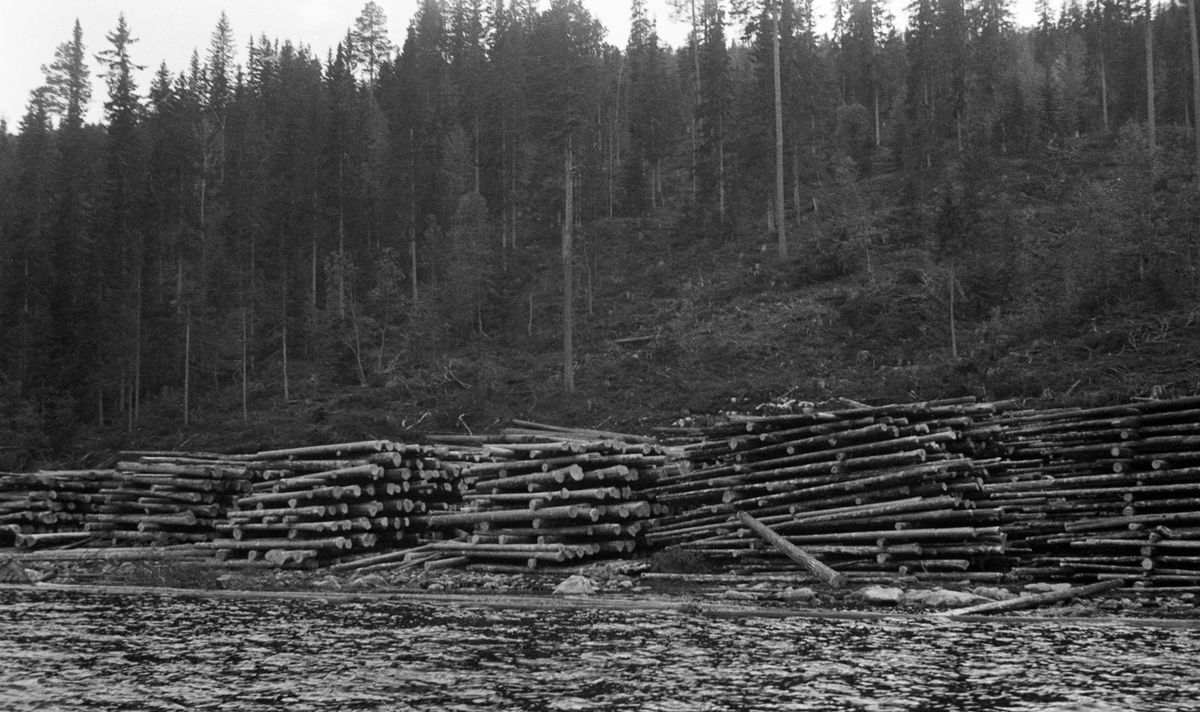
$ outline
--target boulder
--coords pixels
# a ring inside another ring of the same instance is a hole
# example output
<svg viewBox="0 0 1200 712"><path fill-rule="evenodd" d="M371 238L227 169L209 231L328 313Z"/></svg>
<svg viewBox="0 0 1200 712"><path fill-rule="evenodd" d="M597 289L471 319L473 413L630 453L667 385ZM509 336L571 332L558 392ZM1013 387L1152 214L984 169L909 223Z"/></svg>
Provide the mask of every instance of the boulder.
<svg viewBox="0 0 1200 712"><path fill-rule="evenodd" d="M0 583L28 585L33 583L25 568L20 563L14 559L4 559L0 561Z"/></svg>
<svg viewBox="0 0 1200 712"><path fill-rule="evenodd" d="M778 596L781 600L800 603L809 602L815 599L816 595L812 588L806 587L797 588L789 587L778 593Z"/></svg>
<svg viewBox="0 0 1200 712"><path fill-rule="evenodd" d="M904 590L898 587L881 586L871 586L861 591L861 598L864 603L875 605L897 605L904 594Z"/></svg>
<svg viewBox="0 0 1200 712"><path fill-rule="evenodd" d="M596 593L598 588L596 582L585 576L576 574L571 576L559 584L553 591L553 595L592 595Z"/></svg>
<svg viewBox="0 0 1200 712"><path fill-rule="evenodd" d="M994 601L1009 600L1017 595L1006 589L998 587L989 587L982 586L973 588L971 592L980 597Z"/></svg>
<svg viewBox="0 0 1200 712"><path fill-rule="evenodd" d="M992 600L964 591L955 591L943 589L935 589L925 601L924 605L931 608L960 608L983 603L988 603Z"/></svg>
<svg viewBox="0 0 1200 712"><path fill-rule="evenodd" d="M313 586L315 589L327 591L338 591L342 590L343 586L340 580L336 576L329 575L315 582Z"/></svg>
<svg viewBox="0 0 1200 712"><path fill-rule="evenodd" d="M369 574L353 579L347 587L354 590L365 589L369 589L386 587L388 583L385 578L378 574Z"/></svg>

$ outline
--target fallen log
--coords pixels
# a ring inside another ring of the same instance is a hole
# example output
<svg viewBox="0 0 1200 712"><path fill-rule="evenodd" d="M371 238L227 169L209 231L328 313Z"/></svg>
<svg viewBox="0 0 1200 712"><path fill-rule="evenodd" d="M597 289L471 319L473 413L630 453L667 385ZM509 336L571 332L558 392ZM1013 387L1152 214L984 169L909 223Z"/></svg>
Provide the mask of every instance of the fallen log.
<svg viewBox="0 0 1200 712"><path fill-rule="evenodd" d="M795 546L744 511L738 511L737 516L739 521L748 527L761 537L784 553L790 558L799 563L825 583L834 588L839 588L845 584L845 576L833 570L799 547Z"/></svg>
<svg viewBox="0 0 1200 712"><path fill-rule="evenodd" d="M998 613L1037 607L1074 598L1083 598L1125 586L1125 579L1115 578L1086 586L1070 588L1064 591L1054 592L993 602L952 610L937 614L948 617L970 615Z"/></svg>

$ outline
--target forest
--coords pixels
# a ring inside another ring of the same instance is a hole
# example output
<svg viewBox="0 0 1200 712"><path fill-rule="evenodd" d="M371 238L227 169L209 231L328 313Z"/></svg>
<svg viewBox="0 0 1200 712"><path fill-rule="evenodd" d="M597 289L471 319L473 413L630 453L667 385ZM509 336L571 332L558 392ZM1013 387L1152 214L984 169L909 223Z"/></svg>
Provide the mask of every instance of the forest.
<svg viewBox="0 0 1200 712"><path fill-rule="evenodd" d="M1089 334L1088 358L1197 331L1200 265L1195 14L1187 1L1039 0L1036 26L1014 26L1011 0L911 0L901 27L881 0L836 0L832 32L817 34L811 0L695 0L675 3L693 30L683 47L664 46L642 0L633 0L628 42L616 47L579 1L422 0L399 46L373 1L328 54L265 35L240 43L225 16L185 69L158 66L148 87L137 86L137 30L121 19L90 50L79 23L49 61L17 127L0 124L0 447L23 454L66 447L96 432L169 431L278 411L319 433L341 402L330 393L359 392L357 406L382 412L353 426L370 432L416 426L484 427L493 416L548 408L564 420L623 420L651 408L671 416L749 394L815 398L841 387L861 396L868 374L876 394L924 393L1037 396L1087 380L1075 371L1063 387L994 367L997 359L1045 352L1052 334ZM1194 357L1163 383L1175 391L1200 388ZM931 384L912 374L921 366L957 379ZM101 124L84 121L94 91L105 112Z"/></svg>

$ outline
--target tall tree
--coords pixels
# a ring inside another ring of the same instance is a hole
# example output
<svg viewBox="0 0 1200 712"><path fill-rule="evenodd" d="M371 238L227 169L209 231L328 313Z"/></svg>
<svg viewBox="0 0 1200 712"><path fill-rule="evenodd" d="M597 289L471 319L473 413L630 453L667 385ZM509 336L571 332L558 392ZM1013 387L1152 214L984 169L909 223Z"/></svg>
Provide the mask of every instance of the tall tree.
<svg viewBox="0 0 1200 712"><path fill-rule="evenodd" d="M784 259L788 252L785 215L784 163L784 152L781 63L780 48L780 15L779 8L773 6L773 65L775 108L775 152L776 172L775 209L779 256Z"/></svg>
<svg viewBox="0 0 1200 712"><path fill-rule="evenodd" d="M487 57L486 37L481 4L478 0L456 0L451 10L449 30L449 79L453 92L453 99L457 105L458 123L470 138L473 164L473 190L481 193L482 145L484 98L483 83L485 76ZM460 195L448 196L453 203L459 201Z"/></svg>
<svg viewBox="0 0 1200 712"><path fill-rule="evenodd" d="M729 59L724 30L726 22L725 12L718 0L705 0L702 11L702 40L700 46L701 85L704 89L697 107L699 132L697 167L698 181L698 207L716 205L720 223L724 223L726 218L726 158L725 149L727 124L730 108Z"/></svg>
<svg viewBox="0 0 1200 712"><path fill-rule="evenodd" d="M0 354L7 356L7 366L17 384L18 398L39 401L49 398L57 387L72 385L62 381L61 376L74 370L66 360L70 343L62 343L64 334L76 324L67 320L71 315L66 297L48 289L39 276L54 273L50 236L54 206L53 173L55 158L47 93L44 87L32 92L12 150L12 204L5 237L4 254L8 270L0 286L4 307L0 312L4 332L10 336L4 339Z"/></svg>
<svg viewBox="0 0 1200 712"><path fill-rule="evenodd" d="M362 60L368 86L374 87L379 66L390 60L397 47L389 39L387 27L387 18L382 8L371 0L364 7L355 24L352 34L354 51Z"/></svg>
<svg viewBox="0 0 1200 712"><path fill-rule="evenodd" d="M1196 0L1188 0L1188 18L1193 88L1192 94L1193 104L1193 141L1195 153L1195 169L1198 186L1200 186L1200 44L1198 40Z"/></svg>
<svg viewBox="0 0 1200 712"><path fill-rule="evenodd" d="M91 98L91 85L87 66L80 22L76 19L70 42L59 45L55 54L55 61L48 66L43 65L42 70L46 78L46 86L50 89L45 95L50 113L58 116L64 127L75 129L82 128L83 118Z"/></svg>
<svg viewBox="0 0 1200 712"><path fill-rule="evenodd" d="M136 42L121 13L116 29L106 36L110 46L97 55L108 90L108 99L104 105L108 136L106 180L106 213L102 230L103 259L96 282L104 287L99 300L101 312L118 323L105 324L105 332L121 339L109 351L110 367L117 367L129 380L122 379L122 389L129 393L127 410L130 426L137 422L141 391L143 276L142 236L137 213L141 163L140 136L137 128L143 112L133 72L143 69L132 61L129 48Z"/></svg>
<svg viewBox="0 0 1200 712"><path fill-rule="evenodd" d="M591 97L598 87L598 70L602 49L603 28L590 15L579 0L553 0L549 8L538 17L530 43L532 64L531 83L542 100L531 117L548 144L547 160L563 166L562 248L564 289L564 386L569 392L574 389L573 299L575 286L573 281L574 187L579 171L575 158L579 147L588 145L587 134L593 109Z"/></svg>
<svg viewBox="0 0 1200 712"><path fill-rule="evenodd" d="M1153 23L1152 0L1145 0L1145 55L1146 89L1147 135L1151 153L1155 152L1157 143L1156 138L1155 81L1154 55L1153 46Z"/></svg>

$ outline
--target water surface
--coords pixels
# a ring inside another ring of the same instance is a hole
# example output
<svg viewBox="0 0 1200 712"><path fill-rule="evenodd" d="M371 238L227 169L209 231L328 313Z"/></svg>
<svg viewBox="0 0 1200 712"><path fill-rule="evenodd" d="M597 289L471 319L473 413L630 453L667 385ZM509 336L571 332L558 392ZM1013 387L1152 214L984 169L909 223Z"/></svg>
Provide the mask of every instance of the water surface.
<svg viewBox="0 0 1200 712"><path fill-rule="evenodd" d="M969 623L904 619L860 621L798 619L719 619L671 612L585 611L514 611L405 603L178 599L153 595L119 596L4 590L0 594L0 710L623 710L1147 710L1200 710L1200 635L1197 631L1112 625Z"/></svg>

